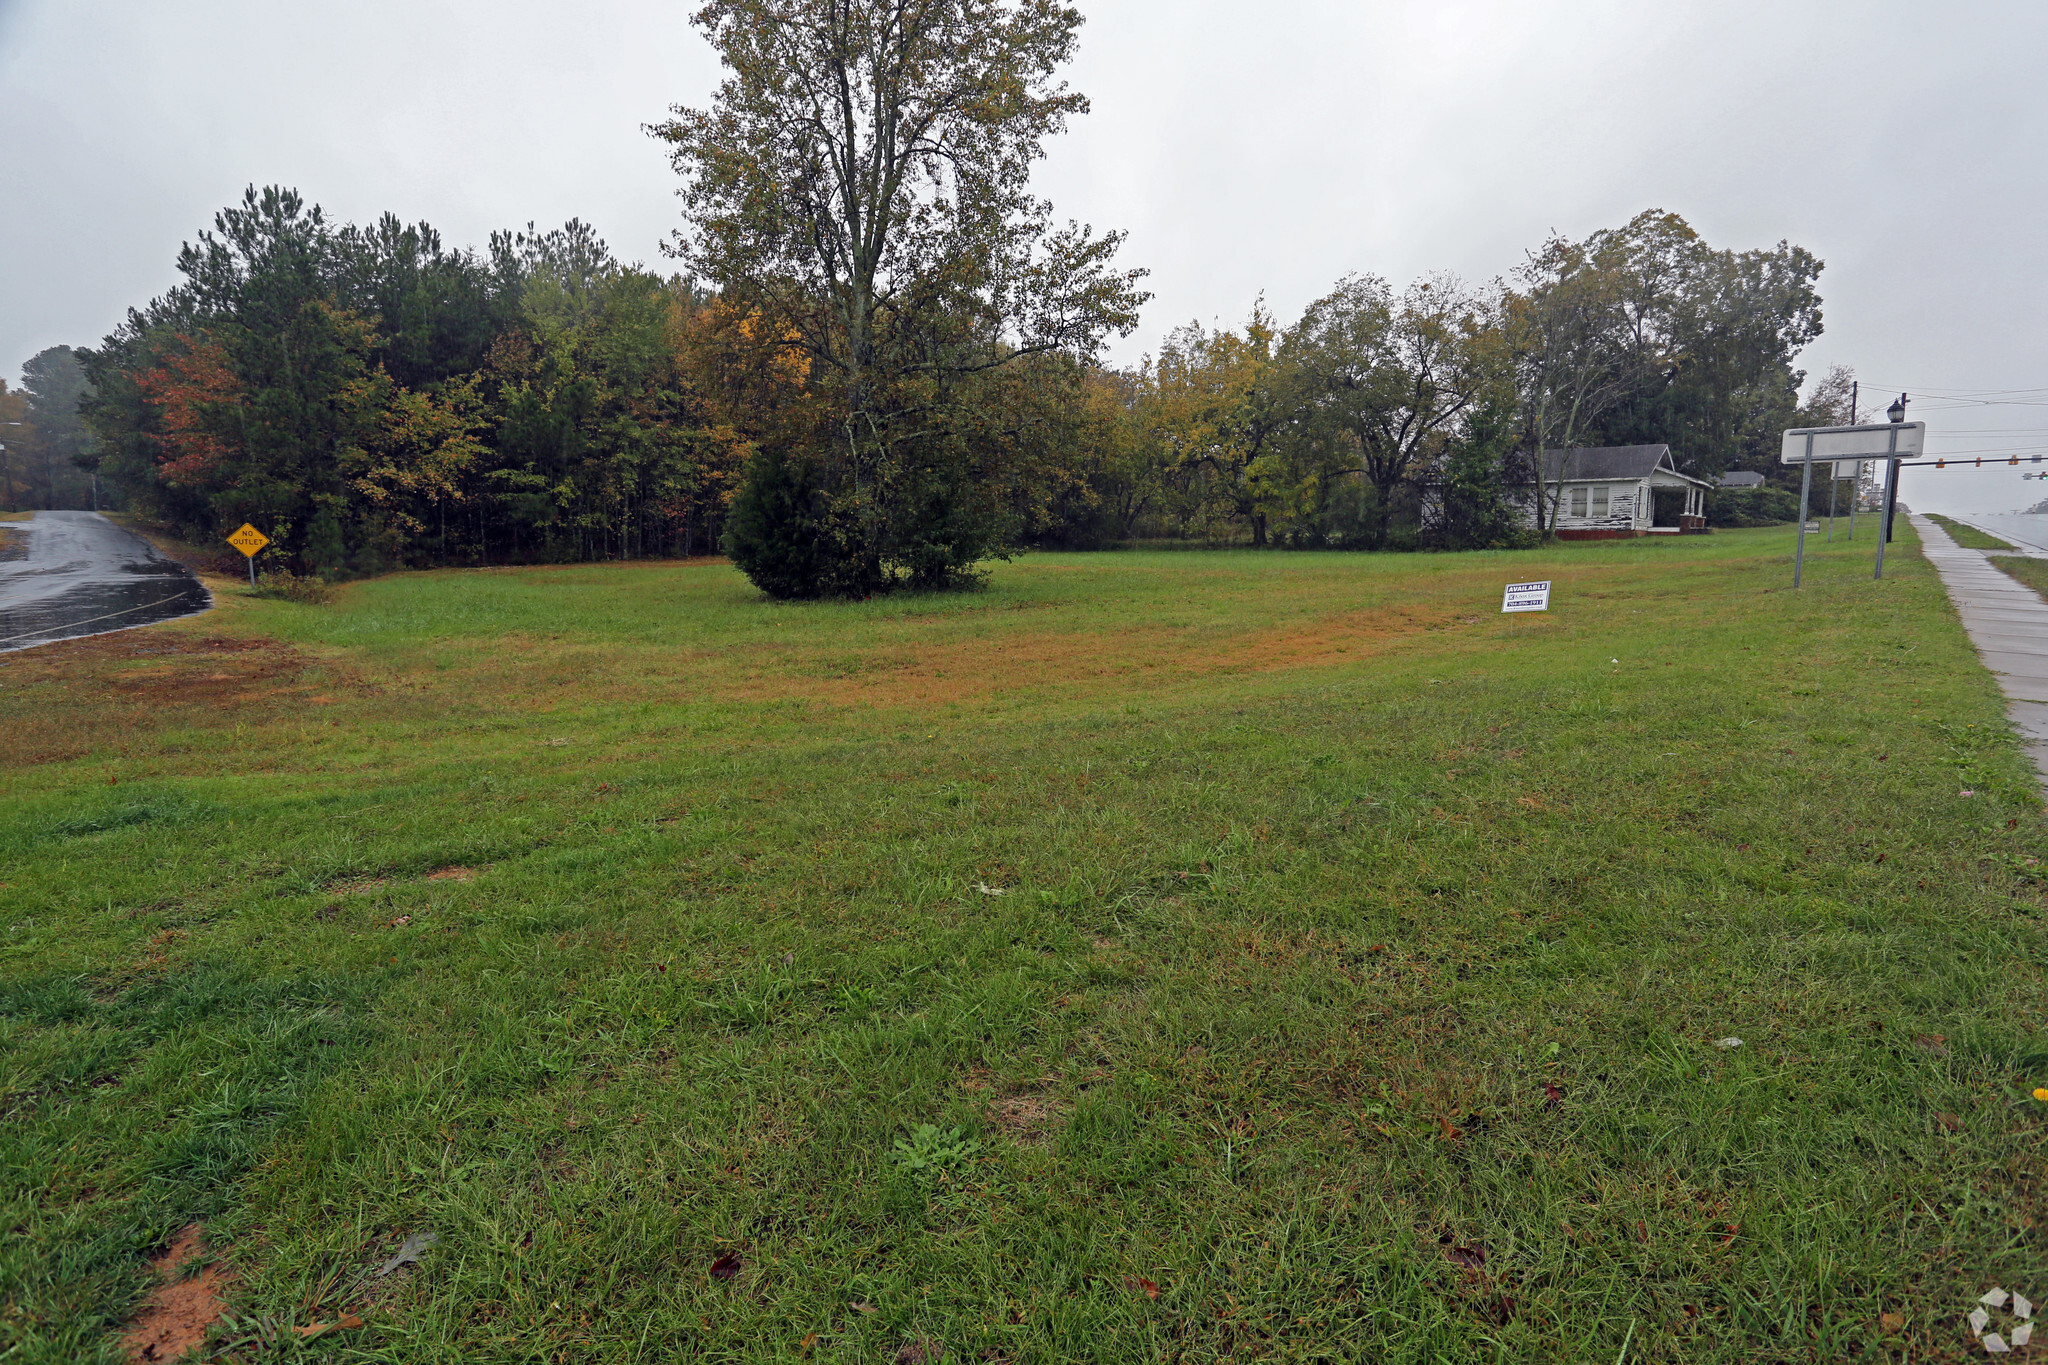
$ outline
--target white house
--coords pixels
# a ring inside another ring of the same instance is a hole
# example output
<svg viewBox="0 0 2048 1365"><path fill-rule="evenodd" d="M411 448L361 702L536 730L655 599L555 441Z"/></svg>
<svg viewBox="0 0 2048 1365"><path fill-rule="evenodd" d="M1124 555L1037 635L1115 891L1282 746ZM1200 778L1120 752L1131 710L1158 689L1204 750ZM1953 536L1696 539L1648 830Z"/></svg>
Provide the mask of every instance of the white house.
<svg viewBox="0 0 2048 1365"><path fill-rule="evenodd" d="M1705 496L1712 484L1676 471L1668 444L1543 450L1543 492L1546 511L1554 509L1556 535L1563 540L1627 538L1649 534L1706 533ZM1535 488L1525 485L1521 491L1524 522L1533 522Z"/></svg>

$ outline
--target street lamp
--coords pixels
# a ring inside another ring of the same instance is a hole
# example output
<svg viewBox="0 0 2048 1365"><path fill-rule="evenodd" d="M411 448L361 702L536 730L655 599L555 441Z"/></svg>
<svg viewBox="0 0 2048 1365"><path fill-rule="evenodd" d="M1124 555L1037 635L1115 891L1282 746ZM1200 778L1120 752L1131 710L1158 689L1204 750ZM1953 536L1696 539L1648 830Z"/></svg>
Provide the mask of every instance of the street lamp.
<svg viewBox="0 0 2048 1365"><path fill-rule="evenodd" d="M1907 396L1902 393L1887 410L1887 415L1891 423L1897 424L1905 422Z"/></svg>

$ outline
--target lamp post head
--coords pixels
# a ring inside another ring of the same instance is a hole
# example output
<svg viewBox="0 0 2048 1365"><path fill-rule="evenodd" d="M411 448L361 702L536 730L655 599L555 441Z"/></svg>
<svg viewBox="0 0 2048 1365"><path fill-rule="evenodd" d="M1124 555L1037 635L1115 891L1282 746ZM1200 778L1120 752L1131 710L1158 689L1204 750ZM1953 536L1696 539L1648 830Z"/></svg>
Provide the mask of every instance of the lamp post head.
<svg viewBox="0 0 2048 1365"><path fill-rule="evenodd" d="M1891 423L1903 423L1905 419L1907 398L1904 393L1886 410Z"/></svg>

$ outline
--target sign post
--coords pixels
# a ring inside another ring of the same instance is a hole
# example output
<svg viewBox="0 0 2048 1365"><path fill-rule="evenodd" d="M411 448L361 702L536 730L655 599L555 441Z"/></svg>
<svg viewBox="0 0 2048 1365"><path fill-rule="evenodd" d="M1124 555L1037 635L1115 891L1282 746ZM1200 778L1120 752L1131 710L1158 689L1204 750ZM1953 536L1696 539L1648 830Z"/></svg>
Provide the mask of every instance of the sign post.
<svg viewBox="0 0 2048 1365"><path fill-rule="evenodd" d="M257 585L253 562L256 554L270 543L270 539L250 524L244 523L239 529L227 537L228 543L245 555L248 563L251 590Z"/></svg>
<svg viewBox="0 0 2048 1365"><path fill-rule="evenodd" d="M1813 463L1828 463L1833 475L1838 461L1881 459L1887 462L1883 519L1879 531L1874 578L1882 579L1884 544L1890 530L1891 508L1896 498L1899 461L1925 453L1926 423L1898 421L1835 427L1787 429L1783 434L1781 463L1803 465L1799 536L1795 556L1794 587L1800 587L1803 575L1803 552ZM1903 405L1894 405L1897 415L1903 418Z"/></svg>

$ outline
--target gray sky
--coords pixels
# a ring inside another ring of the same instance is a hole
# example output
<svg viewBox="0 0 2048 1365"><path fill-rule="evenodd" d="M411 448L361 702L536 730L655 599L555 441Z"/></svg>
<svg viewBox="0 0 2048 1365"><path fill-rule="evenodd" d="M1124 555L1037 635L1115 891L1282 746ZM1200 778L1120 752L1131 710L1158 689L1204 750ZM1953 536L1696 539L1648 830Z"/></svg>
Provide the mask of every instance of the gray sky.
<svg viewBox="0 0 2048 1365"><path fill-rule="evenodd" d="M1282 322L1354 269L1404 281L1439 268L1482 280L1506 272L1550 230L1581 236L1652 206L1680 212L1716 246L1747 248L1789 238L1823 257L1827 334L1803 358L1810 372L1847 362L1881 404L1907 389L1939 452L2048 451L2048 274L2041 267L2048 180L2038 68L2048 49L2048 4L2011 3L1617 0L1079 0L1089 18L1073 79L1095 108L1053 151L1038 184L1063 215L1130 230L1128 260L1153 270L1145 327L1114 354L1134 361L1179 321L1238 324L1261 291ZM135 304L175 283L175 250L249 183L289 183L342 219L427 219L453 244L482 244L490 229L584 217L626 258L653 262L677 215L666 158L639 126L710 93L718 68L686 21L692 5L649 0L467 0L278 4L273 0L0 0L0 374L51 343L93 344ZM2048 485L1997 472L1908 471L1907 497L1928 511L2014 510L2048 497Z"/></svg>

